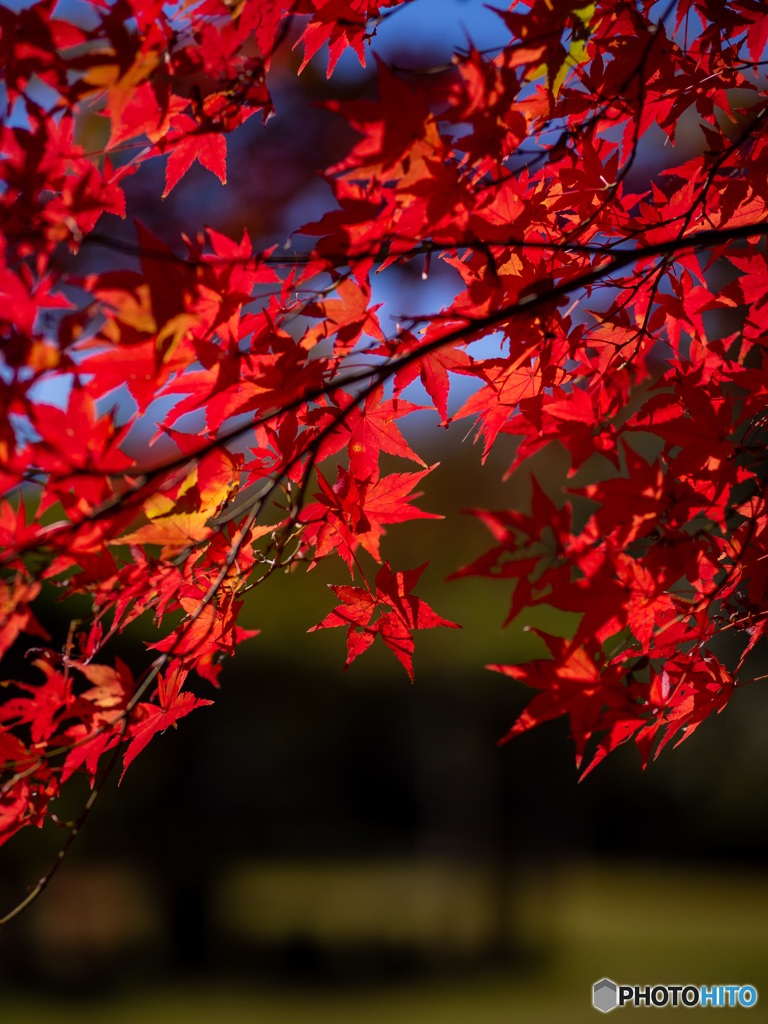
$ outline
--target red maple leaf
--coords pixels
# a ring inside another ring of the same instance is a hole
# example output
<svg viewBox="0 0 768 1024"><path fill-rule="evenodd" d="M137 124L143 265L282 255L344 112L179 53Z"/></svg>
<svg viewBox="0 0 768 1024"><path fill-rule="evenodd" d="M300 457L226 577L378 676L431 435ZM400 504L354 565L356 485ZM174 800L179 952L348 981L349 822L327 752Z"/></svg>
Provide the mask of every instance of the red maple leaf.
<svg viewBox="0 0 768 1024"><path fill-rule="evenodd" d="M331 488L318 469L317 474L321 492L315 495L319 503L307 506L301 514L301 520L309 525L304 535L307 540L315 545L315 560L334 552L344 559L353 573L354 552L360 544L378 561L380 561L379 540L384 533L383 524L399 523L415 519L435 519L443 516L422 511L409 503L422 493L411 493L418 482L436 467L432 466L420 472L389 475L374 482L359 479L341 467L337 467L338 480Z"/></svg>
<svg viewBox="0 0 768 1024"><path fill-rule="evenodd" d="M416 569L393 573L390 567L386 561L376 576L375 593L360 587L329 585L342 602L319 624L313 627L309 631L340 626L347 626L347 666L370 646L377 633L405 667L409 677L413 680L412 658L414 647L412 632L417 629L429 629L437 627L462 628L457 624L442 618L412 592L428 562ZM370 621L377 610L381 613L375 621Z"/></svg>
<svg viewBox="0 0 768 1024"><path fill-rule="evenodd" d="M224 185L227 180L226 164L227 148L226 137L223 133L201 131L194 119L183 113L172 118L175 130L168 137L170 152L166 166L166 186L162 196L166 198L192 164L196 158L203 167L213 172Z"/></svg>

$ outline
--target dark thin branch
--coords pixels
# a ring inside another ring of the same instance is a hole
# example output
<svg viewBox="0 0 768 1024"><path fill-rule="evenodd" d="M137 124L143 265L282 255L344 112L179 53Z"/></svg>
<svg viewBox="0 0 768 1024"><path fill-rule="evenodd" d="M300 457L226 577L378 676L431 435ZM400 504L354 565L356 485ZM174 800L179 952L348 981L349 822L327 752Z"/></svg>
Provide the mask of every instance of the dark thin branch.
<svg viewBox="0 0 768 1024"><path fill-rule="evenodd" d="M42 893L58 870L68 852L88 818L98 798L115 767L119 756L121 743L125 735L128 721L127 715L123 720L119 741L115 746L111 757L99 780L95 783L92 791L82 811L75 821L69 824L70 833L49 869L30 890L29 895L0 919L0 929L16 917L37 899Z"/></svg>

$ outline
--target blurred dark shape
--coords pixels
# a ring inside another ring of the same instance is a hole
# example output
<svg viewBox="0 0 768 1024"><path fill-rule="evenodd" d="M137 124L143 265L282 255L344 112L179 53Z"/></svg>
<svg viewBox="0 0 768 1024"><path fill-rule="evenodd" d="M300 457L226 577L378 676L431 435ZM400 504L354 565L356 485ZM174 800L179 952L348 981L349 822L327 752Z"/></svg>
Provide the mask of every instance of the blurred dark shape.
<svg viewBox="0 0 768 1024"><path fill-rule="evenodd" d="M209 966L209 898L204 883L200 880L187 880L171 885L169 914L170 922L170 945L173 957L172 966L175 971L184 974L195 974Z"/></svg>
<svg viewBox="0 0 768 1024"><path fill-rule="evenodd" d="M499 916L503 917L508 929L511 918L508 900L500 907L493 877L483 864L416 859L380 860L245 862L228 870L221 878L214 902L224 943L233 948L238 942L251 950L255 962L271 963L279 972L310 980L325 977L362 978L407 976L427 966L466 965L486 961L495 950Z"/></svg>
<svg viewBox="0 0 768 1024"><path fill-rule="evenodd" d="M144 872L135 866L87 863L71 864L69 870L50 884L45 900L38 901L23 922L26 957L15 966L34 984L76 994L92 992L111 986L116 976L129 969L145 973L150 959L160 946L163 924Z"/></svg>

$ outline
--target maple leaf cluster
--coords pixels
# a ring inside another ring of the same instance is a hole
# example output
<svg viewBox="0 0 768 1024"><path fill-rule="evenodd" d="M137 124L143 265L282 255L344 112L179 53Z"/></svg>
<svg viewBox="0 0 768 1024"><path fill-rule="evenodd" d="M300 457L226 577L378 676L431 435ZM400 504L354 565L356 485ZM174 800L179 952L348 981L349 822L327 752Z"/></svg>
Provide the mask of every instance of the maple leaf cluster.
<svg viewBox="0 0 768 1024"><path fill-rule="evenodd" d="M538 690L508 736L565 713L587 771L622 742L635 741L644 761L727 704L748 655L768 631L768 498L763 477L768 380L768 132L768 94L759 73L768 44L768 11L756 0L674 0L661 12L653 1L606 0L585 6L569 0L538 0L497 12L504 41L491 53L468 47L438 74L413 78L378 63L379 98L326 103L359 137L346 156L324 172L337 207L296 231L312 248L284 253L205 229L180 253L139 224L127 268L76 275L77 255L104 216L126 213L122 182L150 160L165 158L166 196L196 160L226 182L227 136L255 112L270 117L269 69L280 46L301 45L304 65L327 43L330 73L348 46L361 59L380 19L397 11L395 0L212 0L168 6L153 0L91 0L89 28L56 14L54 0L42 0L17 13L0 7L0 45L8 110L0 130L0 331L3 337L0 376L0 655L24 634L48 641L31 608L45 582L91 599L92 615L72 629L63 650L34 647L42 681L9 683L0 711L0 841L51 814L49 805L75 770L96 785L122 751L125 767L154 736L203 703L187 686L196 676L216 686L223 658L252 633L236 624L245 593L280 569L340 556L353 582L332 587L340 603L316 628L346 627L349 664L380 637L411 675L415 629L453 627L413 593L422 569L393 569L380 553L385 526L435 516L413 504L429 468L408 444L397 422L421 408L402 393L419 379L443 425L472 416L485 459L500 434L519 438L510 473L554 440L570 454L572 476L594 454L608 461L613 477L573 490L594 509L581 527L534 482L531 512L475 510L496 546L456 573L509 580L513 588L507 623L538 604L580 614L573 637L542 636L551 658L491 667ZM371 276L413 259L443 261L461 283L445 308L385 329L372 302ZM670 142L687 111L702 123L701 152L663 171L641 194L628 191L654 125ZM103 664L109 639L145 613L178 623L155 645L153 665L135 680L123 663ZM74 140L78 117L94 110L110 121L104 152L86 153ZM159 407L153 428L177 453L160 460L134 442ZM741 661L727 668L711 645L725 629L743 638ZM464 405L450 413L454 377L474 386ZM422 468L383 474L381 451ZM381 565L374 580L365 579L360 548ZM39 83L56 99L41 105Z"/></svg>

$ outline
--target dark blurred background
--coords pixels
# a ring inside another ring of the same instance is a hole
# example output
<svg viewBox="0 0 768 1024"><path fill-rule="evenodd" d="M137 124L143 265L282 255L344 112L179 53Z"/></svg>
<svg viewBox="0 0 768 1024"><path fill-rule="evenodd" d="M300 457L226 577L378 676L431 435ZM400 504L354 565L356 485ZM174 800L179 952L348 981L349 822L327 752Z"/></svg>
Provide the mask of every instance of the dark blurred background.
<svg viewBox="0 0 768 1024"><path fill-rule="evenodd" d="M546 607L523 616L502 633L509 588L490 580L443 580L490 545L490 537L462 507L526 507L531 469L558 501L569 464L559 449L542 453L505 484L515 442L504 438L483 468L463 420L444 432L425 414L410 427L412 442L427 461L441 464L425 481L421 506L447 518L393 528L383 542L383 554L402 569L430 561L419 593L463 630L418 633L413 686L390 652L373 647L345 673L342 631L306 633L334 604L326 584L345 582L346 569L339 560L275 579L249 596L241 624L262 629L224 668L220 692L199 681L194 692L215 700L151 743L118 786L111 783L57 876L36 906L0 933L0 983L9 1021L30 1021L320 1021L425 1022L587 1019L592 982L605 975L623 983L768 983L768 748L764 740L768 699L762 682L737 692L725 713L706 722L690 740L641 772L635 750L624 747L579 785L566 721L553 722L502 747L496 746L530 696L525 687L482 667L545 654L529 624L565 635L574 622ZM353 137L342 121L309 103L376 94L373 76L345 57L338 78L326 83L322 58L296 79L297 57L286 50L276 63L273 85L278 113L265 130L255 117L230 138L230 182L225 188L198 166L162 204L163 164L149 165L127 183L131 211L171 244L203 222L237 236L245 226L260 245L285 240L291 229L331 207L330 191L315 172L344 154ZM437 64L466 41L462 22L480 47L502 40L495 17L475 2L423 0L385 23L374 48L402 68ZM18 835L0 851L0 900L9 909L52 861L64 834L50 824ZM447 302L454 280L434 270L428 282L406 266L379 286L385 316ZM154 628L139 620L110 649L138 672L147 664ZM45 596L39 617L61 640L81 605L57 601L52 588ZM634 191L671 158L652 138L643 151ZM104 123L93 115L82 123L83 140L93 150L104 142ZM125 258L92 249L83 256L89 269L115 267ZM57 812L63 819L75 814L88 795L76 784ZM575 486L607 471L597 457L568 485ZM682 133L674 157L700 144L693 123ZM13 651L4 674L17 678L31 671ZM131 221L102 228L132 240ZM408 468L393 458L386 471Z"/></svg>

